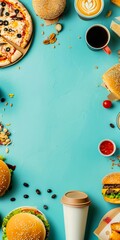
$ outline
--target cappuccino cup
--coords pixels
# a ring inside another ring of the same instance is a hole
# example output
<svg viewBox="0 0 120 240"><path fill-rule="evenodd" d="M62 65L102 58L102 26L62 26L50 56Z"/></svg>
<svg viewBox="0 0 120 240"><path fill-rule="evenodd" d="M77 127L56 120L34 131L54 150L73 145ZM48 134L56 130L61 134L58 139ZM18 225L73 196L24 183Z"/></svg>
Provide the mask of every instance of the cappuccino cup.
<svg viewBox="0 0 120 240"><path fill-rule="evenodd" d="M79 191L72 191L65 193L66 194L62 197L61 201L63 205L64 217L65 228L66 240L84 240L85 231L88 213L89 206L91 202L90 201L87 195L87 194L84 193Z"/></svg>
<svg viewBox="0 0 120 240"><path fill-rule="evenodd" d="M84 20L89 20L94 18L98 16L103 11L104 5L104 0L75 0L74 4L75 8L76 11L80 18L82 18Z"/></svg>
<svg viewBox="0 0 120 240"><path fill-rule="evenodd" d="M105 53L109 54L111 53L111 49L108 46L110 39L110 33L108 29L103 25L99 24L98 24L91 26L86 32L85 39L88 46L91 50L97 51L103 49Z"/></svg>

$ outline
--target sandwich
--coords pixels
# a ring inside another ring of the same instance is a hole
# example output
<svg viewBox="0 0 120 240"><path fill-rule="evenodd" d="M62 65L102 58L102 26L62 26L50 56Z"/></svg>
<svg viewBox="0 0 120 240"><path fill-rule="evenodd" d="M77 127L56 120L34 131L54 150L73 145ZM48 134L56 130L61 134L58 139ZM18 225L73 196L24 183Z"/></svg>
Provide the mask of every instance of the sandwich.
<svg viewBox="0 0 120 240"><path fill-rule="evenodd" d="M65 8L66 4L66 0L45 0L47 1L43 0L33 0L33 7L37 15L41 17L43 19L48 20L52 20L58 18L63 12Z"/></svg>
<svg viewBox="0 0 120 240"><path fill-rule="evenodd" d="M120 222L115 222L117 223L112 223L111 226L111 231L110 240L120 240Z"/></svg>
<svg viewBox="0 0 120 240"><path fill-rule="evenodd" d="M105 201L115 204L120 204L120 172L115 172L113 173L112 173L104 177L102 181L103 186L102 189L102 194Z"/></svg>
<svg viewBox="0 0 120 240"><path fill-rule="evenodd" d="M9 188L11 183L11 175L14 170L15 170L15 166L9 165L11 164L7 164L2 160L0 158L0 197L4 195Z"/></svg>
<svg viewBox="0 0 120 240"><path fill-rule="evenodd" d="M120 37L120 17L118 17L114 18L114 19L111 23L110 27L113 31L114 32Z"/></svg>
<svg viewBox="0 0 120 240"><path fill-rule="evenodd" d="M46 218L38 209L31 207L22 207L14 210L6 216L3 220L2 228L3 232L2 240L14 240L12 239L21 240L46 240L48 239L50 227L48 222Z"/></svg>
<svg viewBox="0 0 120 240"><path fill-rule="evenodd" d="M120 64L117 64L115 65L108 70L108 71L104 73L102 77L104 84L104 85L107 89L107 90L111 92L111 99L109 94L108 98L111 100L112 97L112 100L120 100Z"/></svg>
<svg viewBox="0 0 120 240"><path fill-rule="evenodd" d="M119 7L120 7L120 0L111 0L111 2Z"/></svg>

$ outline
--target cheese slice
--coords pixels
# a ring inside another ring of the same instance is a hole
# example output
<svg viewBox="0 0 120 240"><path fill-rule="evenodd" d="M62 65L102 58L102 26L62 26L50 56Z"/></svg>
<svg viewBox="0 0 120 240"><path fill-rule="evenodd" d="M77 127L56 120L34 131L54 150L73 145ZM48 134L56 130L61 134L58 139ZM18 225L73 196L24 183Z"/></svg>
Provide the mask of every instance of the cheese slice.
<svg viewBox="0 0 120 240"><path fill-rule="evenodd" d="M108 189L109 188L105 189L102 189L102 194L104 195ZM114 189L115 188L111 189L114 190L118 192L119 190L120 192L120 188L116 188Z"/></svg>

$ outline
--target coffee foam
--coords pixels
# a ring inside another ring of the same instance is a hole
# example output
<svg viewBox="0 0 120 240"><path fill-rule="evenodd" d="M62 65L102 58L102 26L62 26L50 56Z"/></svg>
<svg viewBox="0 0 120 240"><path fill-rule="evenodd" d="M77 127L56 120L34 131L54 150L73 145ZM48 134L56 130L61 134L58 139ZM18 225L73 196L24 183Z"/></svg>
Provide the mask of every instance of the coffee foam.
<svg viewBox="0 0 120 240"><path fill-rule="evenodd" d="M102 7L102 1L100 0L77 0L77 7L79 12L85 16L93 16L100 12L100 11Z"/></svg>

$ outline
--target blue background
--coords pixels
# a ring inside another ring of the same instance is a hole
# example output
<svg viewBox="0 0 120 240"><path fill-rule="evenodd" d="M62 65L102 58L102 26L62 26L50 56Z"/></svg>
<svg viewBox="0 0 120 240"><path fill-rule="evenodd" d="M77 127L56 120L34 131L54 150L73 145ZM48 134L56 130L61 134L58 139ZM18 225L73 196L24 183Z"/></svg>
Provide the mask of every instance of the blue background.
<svg viewBox="0 0 120 240"><path fill-rule="evenodd" d="M11 123L10 129L13 143L9 148L10 152L6 155L4 146L0 147L0 153L6 157L6 162L10 163L17 166L13 180L13 189L0 199L0 211L1 219L13 209L20 206L27 205L35 206L45 213L50 223L51 227L50 240L61 240L65 239L62 207L60 200L66 191L73 190L80 190L86 192L89 196L92 202L89 213L86 235L86 240L92 240L97 239L93 233L103 215L108 211L117 206L104 202L101 193L101 180L107 174L114 171L120 171L117 166L112 169L110 159L102 157L97 150L98 144L102 139L109 138L115 141L118 147L120 147L120 133L117 127L113 129L108 125L111 123L116 124L116 117L120 109L119 102L115 102L112 109L107 110L102 107L102 102L107 98L108 92L100 86L103 73L109 68L118 62L118 57L117 52L120 48L120 38L110 30L111 34L111 40L109 45L113 53L109 56L102 51L96 52L89 50L85 42L85 33L88 27L94 24L99 23L103 24L110 29L110 23L113 18L120 15L120 9L106 0L104 10L100 16L92 20L88 21L81 20L76 13L74 9L74 2L69 0L63 18L60 22L65 26L63 30L57 37L61 45L56 45L55 50L51 45L45 46L42 42L50 33L55 32L55 26L43 27L39 25L44 22L35 15L31 1L24 0L23 2L30 12L32 16L34 24L34 38L30 49L26 56L19 62L11 67L5 68L0 70L0 95L5 97L9 104L13 102L13 107L7 106L3 112L4 104L0 103L0 120L4 124ZM53 192L57 194L57 199L51 199L51 195L47 193L47 188L52 188ZM23 182L28 182L31 186L27 189L22 186ZM35 192L36 187L40 189L42 193L39 197ZM112 14L110 18L105 17L108 10L112 10ZM11 100L8 96L9 93L14 93L15 97ZM47 211L42 208L45 203L50 207ZM23 199L25 193L29 194L29 199ZM16 197L15 203L10 201L10 197ZM43 37L42 31L46 32ZM81 39L77 38L80 34Z"/></svg>

